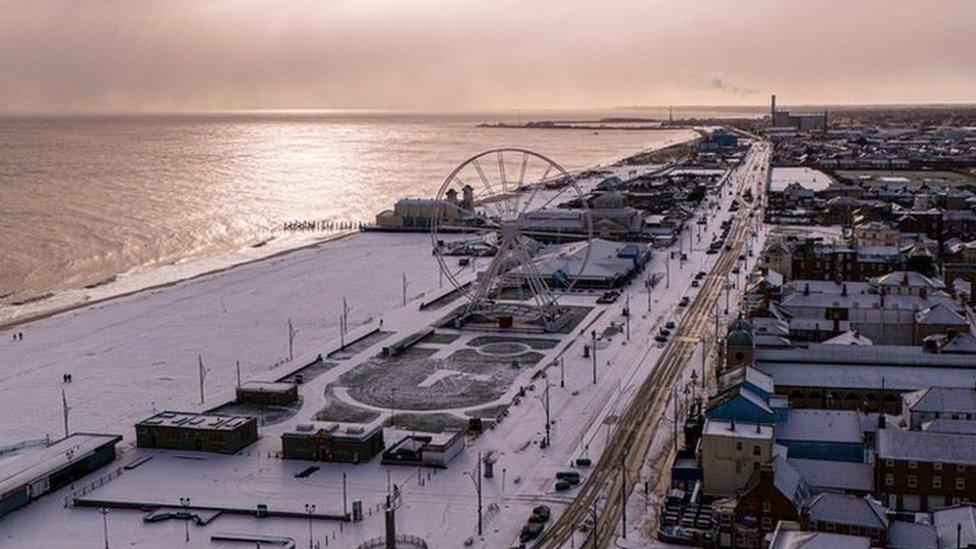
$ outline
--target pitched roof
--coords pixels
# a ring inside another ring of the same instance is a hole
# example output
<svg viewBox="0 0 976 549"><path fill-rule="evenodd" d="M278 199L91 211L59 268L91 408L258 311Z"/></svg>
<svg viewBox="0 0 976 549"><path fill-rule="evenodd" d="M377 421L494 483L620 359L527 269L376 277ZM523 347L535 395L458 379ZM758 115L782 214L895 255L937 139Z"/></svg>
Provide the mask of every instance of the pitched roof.
<svg viewBox="0 0 976 549"><path fill-rule="evenodd" d="M966 319L955 311L951 309L942 302L915 313L916 322L925 325L940 325L961 326L968 327L969 323Z"/></svg>
<svg viewBox="0 0 976 549"><path fill-rule="evenodd" d="M976 465L976 436L971 436L923 431L905 431L890 427L877 431L877 450L879 459L892 459L908 461L937 462L972 465Z"/></svg>
<svg viewBox="0 0 976 549"><path fill-rule="evenodd" d="M824 344L837 345L873 345L872 341L855 330L849 330L841 334L825 341L823 341Z"/></svg>
<svg viewBox="0 0 976 549"><path fill-rule="evenodd" d="M778 455L773 458L772 462L774 478L774 486L799 509L810 496L811 492L809 485L799 472L790 465L786 459Z"/></svg>
<svg viewBox="0 0 976 549"><path fill-rule="evenodd" d="M961 525L959 532L962 547L969 547L976 544L976 507L969 505L960 505L935 511L932 513L933 521L939 539L943 540L942 547L954 547L957 534L957 526Z"/></svg>
<svg viewBox="0 0 976 549"><path fill-rule="evenodd" d="M937 549L938 545L938 539L934 527L929 524L924 524L896 521L889 523L887 542L886 546L890 549Z"/></svg>
<svg viewBox="0 0 976 549"><path fill-rule="evenodd" d="M874 472L871 464L865 463L844 462L821 460L791 458L787 461L804 477L814 490L849 490L861 492L872 492L874 482Z"/></svg>
<svg viewBox="0 0 976 549"><path fill-rule="evenodd" d="M816 521L840 524L857 525L863 528L872 528L883 529L887 527L889 522L886 515L886 510L880 503L869 498L861 498L856 496L833 493L820 493L807 502L806 506L811 518Z"/></svg>
<svg viewBox="0 0 976 549"><path fill-rule="evenodd" d="M976 390L972 387L961 388L955 387L931 387L907 394L903 397L905 403L912 412L922 412L963 413L976 414Z"/></svg>

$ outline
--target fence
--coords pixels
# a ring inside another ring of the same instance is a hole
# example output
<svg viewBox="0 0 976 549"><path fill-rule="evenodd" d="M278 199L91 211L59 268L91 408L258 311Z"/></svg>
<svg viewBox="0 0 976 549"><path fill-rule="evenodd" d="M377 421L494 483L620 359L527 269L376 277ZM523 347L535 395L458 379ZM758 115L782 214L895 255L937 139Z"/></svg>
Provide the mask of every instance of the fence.
<svg viewBox="0 0 976 549"><path fill-rule="evenodd" d="M103 486L110 481L122 475L124 471L123 467L119 467L114 470L96 479L86 483L79 488L73 490L69 495L65 497L64 504L66 508L74 505L77 499L98 488Z"/></svg>

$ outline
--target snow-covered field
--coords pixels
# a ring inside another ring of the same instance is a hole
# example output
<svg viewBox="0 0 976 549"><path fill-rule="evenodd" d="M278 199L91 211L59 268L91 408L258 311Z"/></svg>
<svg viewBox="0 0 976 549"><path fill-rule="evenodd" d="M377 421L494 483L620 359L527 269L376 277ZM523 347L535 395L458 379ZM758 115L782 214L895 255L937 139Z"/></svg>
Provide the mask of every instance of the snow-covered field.
<svg viewBox="0 0 976 549"><path fill-rule="evenodd" d="M828 175L820 171L806 167L781 167L772 169L771 190L776 191L780 191L790 184L795 182L808 189L815 191L825 190L832 180Z"/></svg>
<svg viewBox="0 0 976 549"><path fill-rule="evenodd" d="M315 520L313 538L323 546L351 547L382 532L382 520L375 512L390 482L401 487L400 532L422 536L435 547L456 546L475 534L476 498L467 472L474 468L478 452L492 452L497 459L495 479L485 480L485 536L475 547L509 547L533 506L545 502L557 512L569 496L553 491L553 475L575 457L598 455L612 431L602 420L624 406L641 379L652 370L661 350L651 337L668 317L682 320L673 307L682 295L693 294L690 277L715 261L703 251L727 212L709 215L709 230L682 266L672 260L670 288L662 280L649 296L640 282L627 289L633 311L630 341L620 332L598 344L598 384L592 384L592 361L582 356L583 341L568 339L551 349L535 349L544 365L562 353L565 368L548 368L553 422L551 446L543 451L538 444L544 431L543 379L539 379L499 425L475 441L447 470L436 473L380 465L378 459L360 467L318 462L321 470L302 480L293 476L311 463L275 459L280 433L312 418L324 402L324 388L374 355L379 347L427 325L444 311L417 312L416 301L401 309L401 275L406 273L409 299L438 290L439 275L427 235L367 233L226 271L65 313L13 329L25 333L23 342L0 336L0 394L10 397L0 400L0 440L4 443L62 432L61 389L67 390L72 431L124 433L123 454L113 468L146 455L153 459L90 493L99 497L178 504L178 497L248 506L261 502L298 509L312 502L321 510L335 509L341 472L349 476L350 500L361 499L370 513L364 522L353 525ZM245 379L297 368L337 339L342 298L349 300L352 333L374 329L382 317L392 335L337 361L335 366L302 387L303 409L292 419L262 428L260 440L237 456L132 449L133 425L155 409L199 409L197 355L207 368L205 408L227 401L236 382L235 362L239 360ZM38 543L61 547L101 547L102 518L95 509L63 508L66 488L0 519L0 547L36 547ZM113 510L108 517L113 546L166 547L184 544L182 521L144 524L140 512ZM258 533L291 536L303 546L308 540L308 521L222 516L206 527L191 526L191 547L210 547L209 536L217 532ZM479 379L455 365L426 369L411 379L415 388L435 388ZM601 333L613 322L620 324L623 298L614 305L594 308L581 325ZM288 364L287 323L290 318L297 331L294 360ZM527 367L496 402L508 401L531 372ZM663 272L668 253L658 252L647 272ZM593 306L593 296L578 295L569 304ZM448 350L465 347L468 337L443 346ZM387 445L404 433L387 429ZM62 384L62 373L72 373L74 382ZM336 391L336 398L348 397L348 392Z"/></svg>

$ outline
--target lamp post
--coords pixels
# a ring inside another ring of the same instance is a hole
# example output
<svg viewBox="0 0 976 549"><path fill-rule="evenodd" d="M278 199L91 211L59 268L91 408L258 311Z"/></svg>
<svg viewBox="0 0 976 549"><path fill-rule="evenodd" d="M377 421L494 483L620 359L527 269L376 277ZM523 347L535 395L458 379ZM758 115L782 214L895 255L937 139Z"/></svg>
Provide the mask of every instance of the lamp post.
<svg viewBox="0 0 976 549"><path fill-rule="evenodd" d="M189 535L189 519L190 521L189 513L190 497L180 497L180 504L183 509L184 516L185 520L185 542L189 543L190 540Z"/></svg>
<svg viewBox="0 0 976 549"><path fill-rule="evenodd" d="M104 546L105 549L109 549L109 545L107 524L107 520L108 508L103 507L98 511L102 514L103 520Z"/></svg>
<svg viewBox="0 0 976 549"><path fill-rule="evenodd" d="M395 414L395 397L397 389L395 387L390 389L391 393L391 415L390 422L391 426L394 426Z"/></svg>
<svg viewBox="0 0 976 549"><path fill-rule="evenodd" d="M596 341L596 331L592 329L591 333L592 349L593 384L597 384L597 364Z"/></svg>
<svg viewBox="0 0 976 549"><path fill-rule="evenodd" d="M316 509L316 505L307 503L304 506L306 512L308 516L309 532L309 549L313 549L313 515Z"/></svg>

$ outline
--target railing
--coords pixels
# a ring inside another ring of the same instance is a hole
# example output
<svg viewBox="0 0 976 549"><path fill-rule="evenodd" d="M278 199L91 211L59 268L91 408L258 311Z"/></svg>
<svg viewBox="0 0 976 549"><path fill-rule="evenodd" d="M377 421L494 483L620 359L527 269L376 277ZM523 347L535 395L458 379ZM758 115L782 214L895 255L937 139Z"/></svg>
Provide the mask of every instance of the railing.
<svg viewBox="0 0 976 549"><path fill-rule="evenodd" d="M122 475L124 471L122 467L119 467L105 475L84 484L81 488L75 489L64 499L64 507L66 508L74 505L77 499L98 488L103 486L110 481Z"/></svg>
<svg viewBox="0 0 976 549"><path fill-rule="evenodd" d="M39 446L46 446L51 443L49 438L45 438L43 439L33 439L25 440L15 444L4 446L0 446L0 457L7 453L14 452L22 449Z"/></svg>

